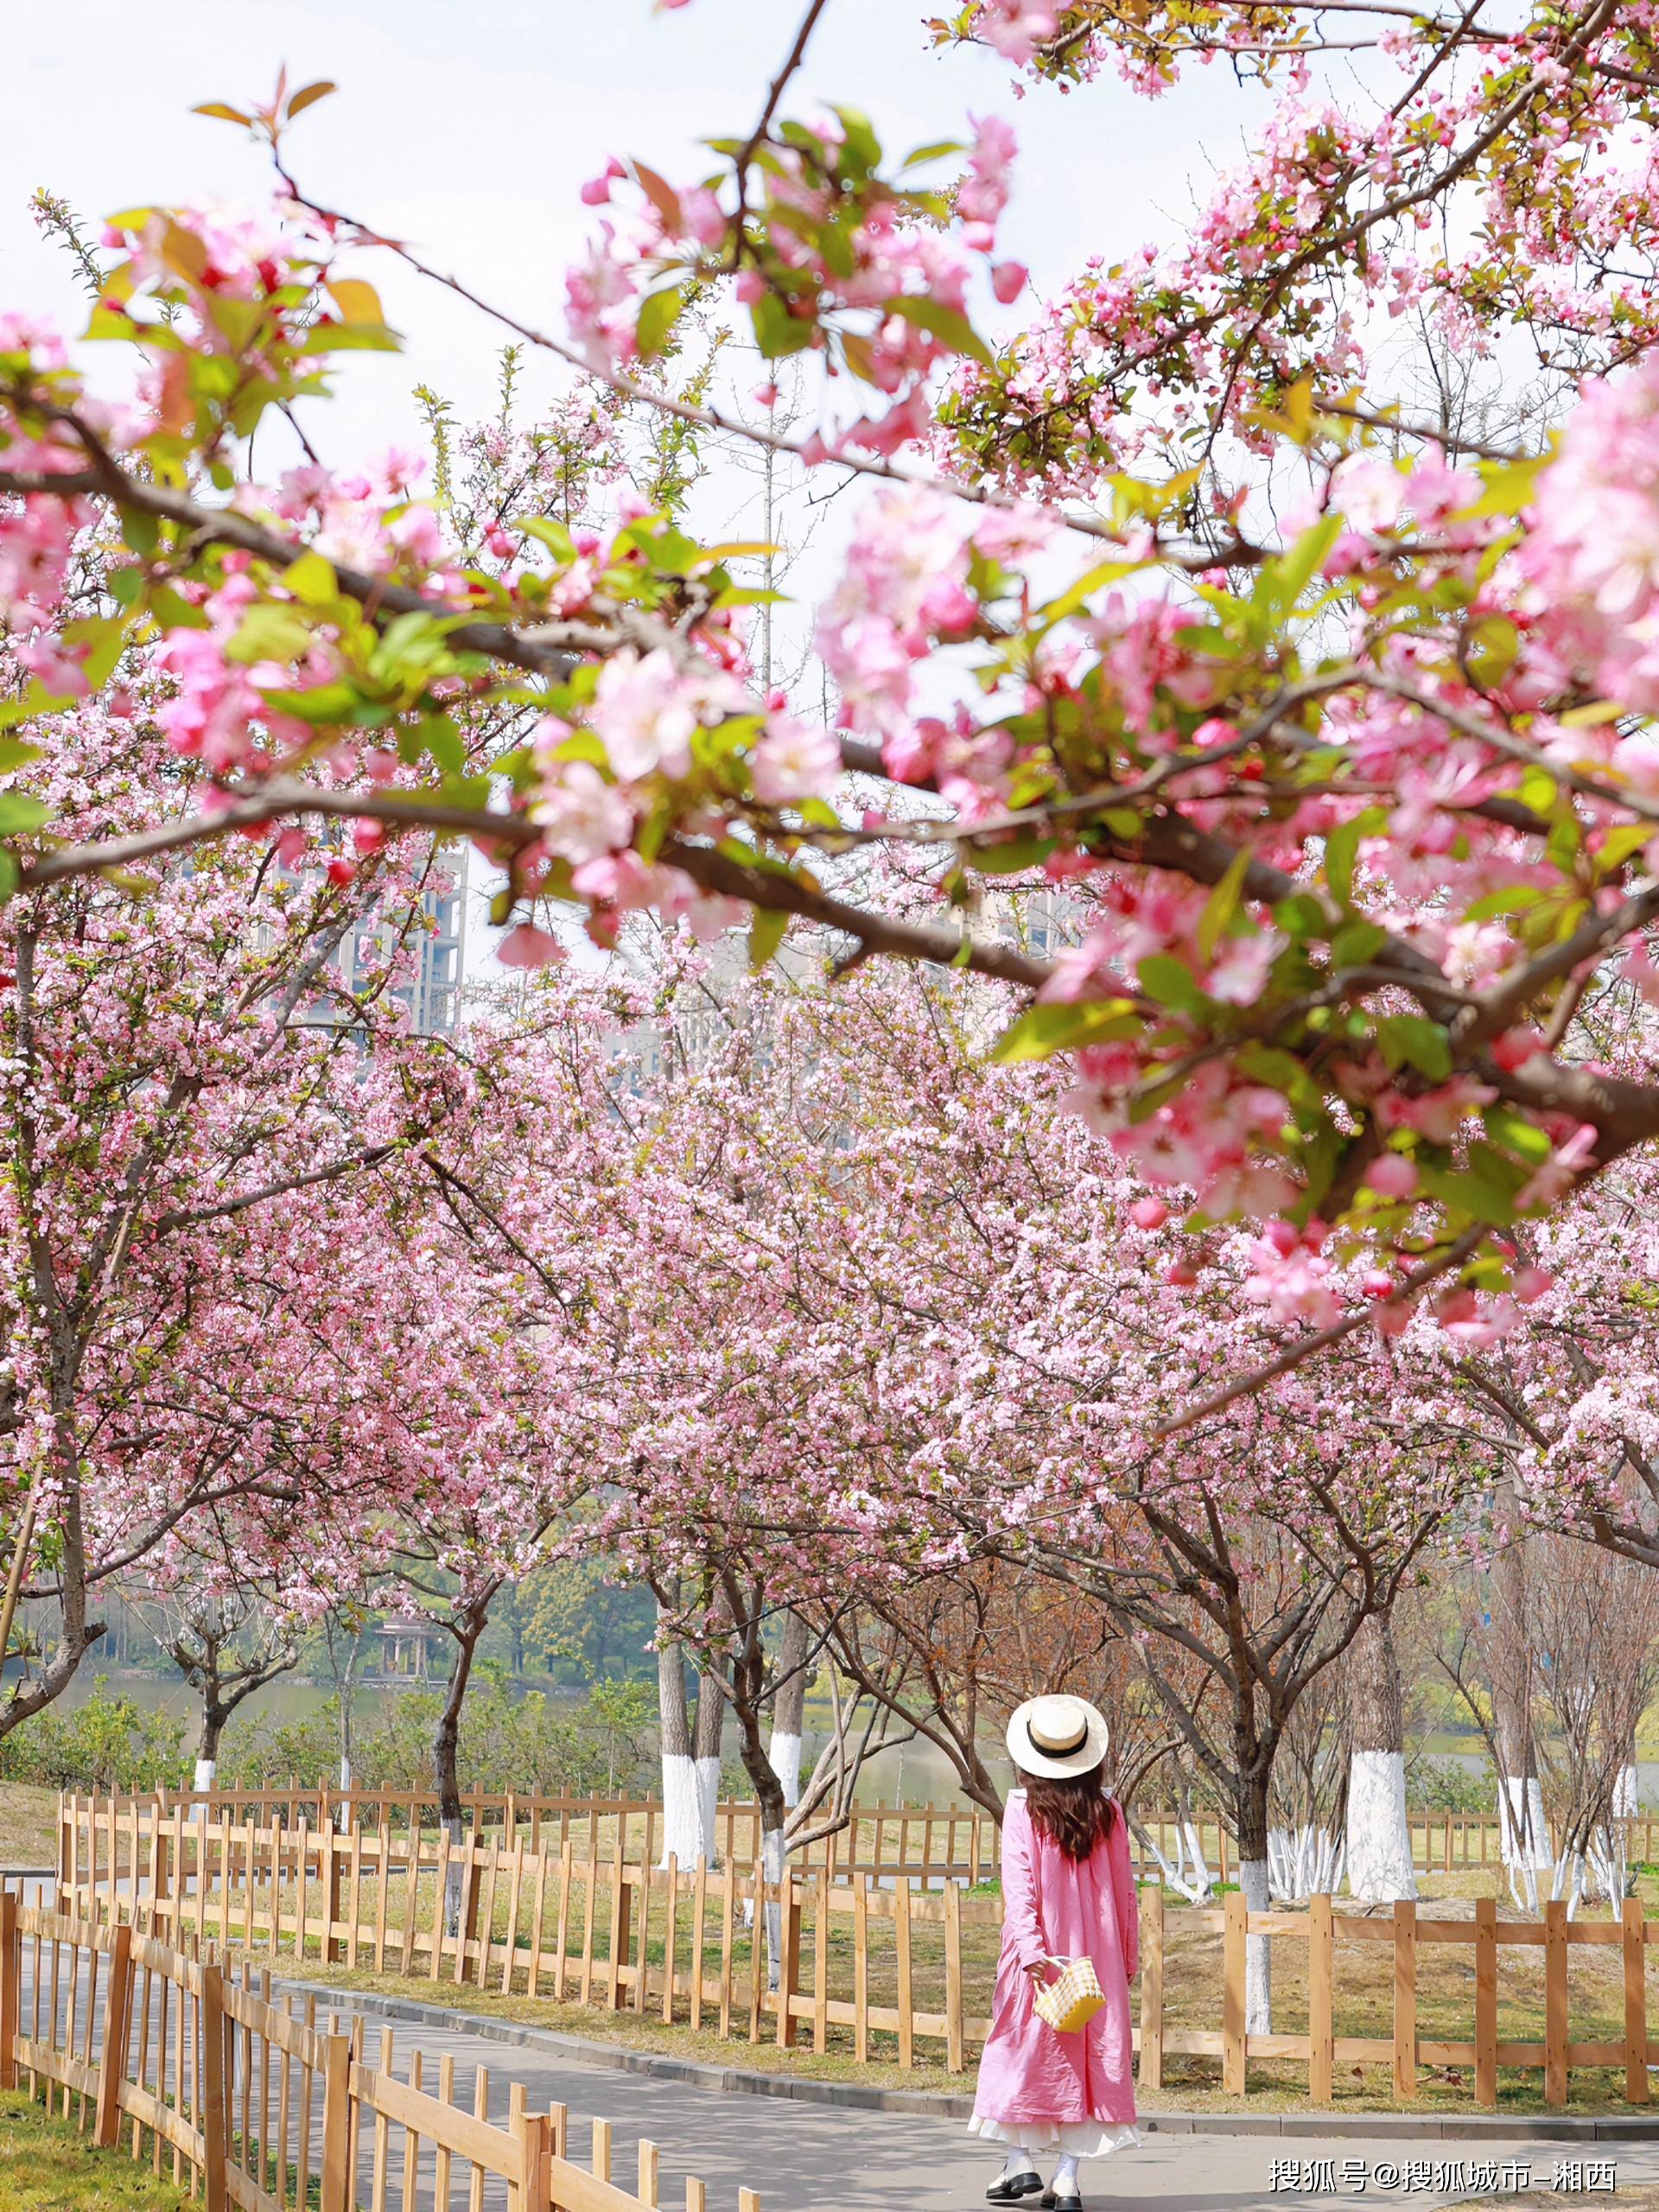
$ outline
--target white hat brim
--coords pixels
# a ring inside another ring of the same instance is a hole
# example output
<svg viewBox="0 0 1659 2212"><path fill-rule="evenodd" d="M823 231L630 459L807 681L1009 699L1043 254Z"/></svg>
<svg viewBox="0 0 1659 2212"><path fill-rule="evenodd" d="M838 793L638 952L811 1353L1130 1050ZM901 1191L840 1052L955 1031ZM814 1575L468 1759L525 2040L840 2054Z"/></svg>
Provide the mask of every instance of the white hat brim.
<svg viewBox="0 0 1659 2212"><path fill-rule="evenodd" d="M1022 1704L1011 1717L1006 1733L1007 1748L1018 1770L1041 1778L1063 1779L1090 1772L1103 1763L1109 1744L1109 1732L1107 1722L1096 1708L1082 1700L1087 1718L1085 1739L1075 1751L1057 1756L1040 1751L1029 1735L1029 1717L1039 1700L1034 1697Z"/></svg>

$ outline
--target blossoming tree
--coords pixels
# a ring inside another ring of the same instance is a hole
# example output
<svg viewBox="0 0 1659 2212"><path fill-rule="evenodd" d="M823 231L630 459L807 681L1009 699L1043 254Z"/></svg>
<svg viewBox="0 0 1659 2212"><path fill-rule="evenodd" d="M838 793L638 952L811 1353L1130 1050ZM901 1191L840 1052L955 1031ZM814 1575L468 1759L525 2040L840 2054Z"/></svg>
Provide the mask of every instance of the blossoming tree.
<svg viewBox="0 0 1659 2212"><path fill-rule="evenodd" d="M601 940L647 905L713 930L747 912L759 957L798 917L841 932L849 953L965 964L1018 988L1004 1055L1073 1053L1077 1100L1147 1179L1190 1198L1200 1223L1236 1215L1271 1225L1307 1345L1434 1294L1442 1320L1511 1326L1522 1287L1497 1237L1659 1130L1659 1087L1647 1067L1610 1074L1563 1049L1565 1021L1586 974L1646 971L1643 940L1655 918L1652 617L1659 569L1650 206L1641 149L1653 118L1648 32L1602 1L1502 27L1355 6L1333 41L1316 11L1219 1L1149 10L978 0L937 30L991 46L1034 83L1168 93L1191 59L1224 58L1266 85L1274 104L1181 245L1087 267L1058 301L1030 304L1023 270L997 252L1015 150L1006 123L896 161L860 112L791 113L794 75L830 0L811 0L772 86L706 177L677 181L620 156L585 192L596 226L558 334L433 272L513 336L704 432L798 445L806 463L871 487L816 632L840 722L815 727L749 680L741 547L703 544L640 502L601 532L520 514L487 560L467 560L409 486L305 467L270 485L245 480L246 440L273 409L304 419L338 356L391 343L372 282L375 255L416 255L305 188L293 128L326 85L216 112L270 145L278 190L269 218L234 222L189 209L127 211L106 232L91 336L133 349L131 398L100 401L52 336L13 317L0 339L0 602L31 683L6 705L18 771L38 717L99 689L130 643L170 678L169 734L211 777L211 804L87 836L22 784L4 801L13 881L29 887L269 822L353 817L367 841L412 823L474 836L511 867L502 913L542 893L579 902ZM1548 450L1514 454L1399 413L1376 341L1399 312L1464 352L1525 342L1565 420ZM653 390L651 368L694 308L744 318L763 354L832 372L810 436L746 426L720 402ZM982 883L1033 875L1070 887L1085 934L1056 961L975 924ZM76 542L107 519L126 546L96 604L65 594ZM456 742L458 702L517 708L519 739L482 764ZM1373 1263L1310 1287L1306 1239ZM857 864L873 844L906 860L902 900ZM546 957L550 941L520 922L510 957ZM1325 72L1357 44L1373 57L1360 79Z"/></svg>

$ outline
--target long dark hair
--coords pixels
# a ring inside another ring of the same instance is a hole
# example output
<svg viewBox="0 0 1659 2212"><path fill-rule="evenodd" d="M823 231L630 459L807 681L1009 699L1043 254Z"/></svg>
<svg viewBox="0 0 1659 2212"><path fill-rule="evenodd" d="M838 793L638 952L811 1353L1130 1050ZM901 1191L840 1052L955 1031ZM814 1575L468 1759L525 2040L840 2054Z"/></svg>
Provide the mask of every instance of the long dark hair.
<svg viewBox="0 0 1659 2212"><path fill-rule="evenodd" d="M1020 1779L1027 1792L1028 1812L1034 1827L1057 1844L1068 1857L1079 1862L1089 1859L1097 1847L1109 1837L1118 1815L1116 1802L1106 1792L1102 1766L1097 1765L1084 1773L1062 1778L1034 1777L1020 1770Z"/></svg>

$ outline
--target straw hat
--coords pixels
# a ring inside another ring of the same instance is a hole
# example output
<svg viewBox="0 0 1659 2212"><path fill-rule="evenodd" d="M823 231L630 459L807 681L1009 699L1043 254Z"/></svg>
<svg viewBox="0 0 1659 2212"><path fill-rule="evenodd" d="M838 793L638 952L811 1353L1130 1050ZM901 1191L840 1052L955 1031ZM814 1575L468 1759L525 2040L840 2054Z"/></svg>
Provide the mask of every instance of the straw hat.
<svg viewBox="0 0 1659 2212"><path fill-rule="evenodd" d="M1033 1777L1062 1778L1085 1774L1098 1766L1104 1758L1109 1743L1109 1727L1103 1715L1088 1701L1069 1695L1041 1695L1025 1701L1014 1713L1007 1728L1006 1745L1017 1767Z"/></svg>

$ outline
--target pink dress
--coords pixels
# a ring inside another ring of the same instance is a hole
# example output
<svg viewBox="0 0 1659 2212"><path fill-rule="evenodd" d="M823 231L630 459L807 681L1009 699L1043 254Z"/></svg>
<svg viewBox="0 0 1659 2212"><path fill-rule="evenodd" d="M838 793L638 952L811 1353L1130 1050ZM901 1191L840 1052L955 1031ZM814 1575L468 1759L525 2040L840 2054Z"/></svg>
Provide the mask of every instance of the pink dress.
<svg viewBox="0 0 1659 2212"><path fill-rule="evenodd" d="M1109 1838L1084 1861L1075 1861L1032 1824L1024 1790L1014 1790L1007 1802L1001 1839L1004 1917L991 2030L982 2056L971 2131L983 2137L1037 2148L1055 2145L1078 2156L1096 2156L1135 2140L1128 1982L1138 1963L1138 1902L1130 1868L1126 1823L1119 1811ZM1068 1958L1090 1955L1107 2001L1081 2031L1058 2035L1034 2014L1033 1986L1025 1968L1046 1955Z"/></svg>

